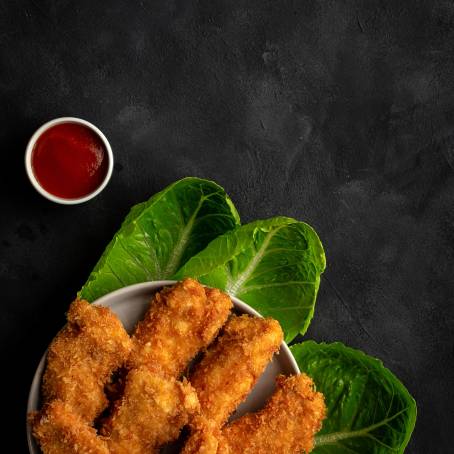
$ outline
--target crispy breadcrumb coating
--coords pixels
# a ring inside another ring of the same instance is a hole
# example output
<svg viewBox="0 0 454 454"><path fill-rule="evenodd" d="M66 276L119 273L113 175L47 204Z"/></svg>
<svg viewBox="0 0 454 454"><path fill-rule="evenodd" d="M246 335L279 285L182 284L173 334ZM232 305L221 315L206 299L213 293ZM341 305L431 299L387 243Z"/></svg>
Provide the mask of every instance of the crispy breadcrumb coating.
<svg viewBox="0 0 454 454"><path fill-rule="evenodd" d="M276 320L243 315L241 316L232 316L226 324L222 334L217 340L207 351L205 356L199 364L195 366L194 370L190 376L190 381L197 393L200 403L202 415L216 426L220 427L241 402L245 399L272 358L273 354L278 351L283 338L282 329Z"/></svg>
<svg viewBox="0 0 454 454"><path fill-rule="evenodd" d="M106 441L97 436L95 429L87 425L78 414L74 413L69 405L57 400L55 400L44 406L42 412L31 416L31 421L33 433L44 454L109 454L109 452Z"/></svg>
<svg viewBox="0 0 454 454"><path fill-rule="evenodd" d="M180 454L218 454L218 447L220 443L220 439L222 438L221 429L212 421L207 420L203 417L195 416L191 422L191 434ZM224 449L223 454L228 454L228 445L225 443L221 443Z"/></svg>
<svg viewBox="0 0 454 454"><path fill-rule="evenodd" d="M219 439L219 445L218 454L224 453L222 446L227 444L230 454L260 454L264 453L283 454L294 454L309 453L314 447L314 436L321 428L323 420L326 416L326 409L323 394L315 391L312 379L304 374L288 377L280 376L277 380L277 389L264 408L260 412L248 414L228 425L222 431L223 437Z"/></svg>
<svg viewBox="0 0 454 454"><path fill-rule="evenodd" d="M137 324L133 337L133 349L128 362L128 370L144 365L154 372L171 377L177 377L184 371L191 359L202 349L209 345L215 337L226 320L232 307L232 303L229 296L217 289L205 288L194 279L187 279L165 289L155 295L143 320Z"/></svg>
<svg viewBox="0 0 454 454"><path fill-rule="evenodd" d="M117 316L109 308L92 305L82 300L76 300L71 304L67 314L68 323L57 335L50 345L47 356L47 364L43 379L42 392L45 403L57 399L62 400L85 421L90 424L106 407L108 403L103 390L105 385L110 379L112 372L123 364L129 355L131 348L131 341Z"/></svg>
<svg viewBox="0 0 454 454"><path fill-rule="evenodd" d="M199 410L199 406L196 393L187 381L181 382L171 378L152 373L147 367L130 370L127 377L123 397L116 405L111 416L102 428L102 432L107 438L111 454L140 454L156 452L159 446L177 438L182 427L188 423L190 417Z"/></svg>

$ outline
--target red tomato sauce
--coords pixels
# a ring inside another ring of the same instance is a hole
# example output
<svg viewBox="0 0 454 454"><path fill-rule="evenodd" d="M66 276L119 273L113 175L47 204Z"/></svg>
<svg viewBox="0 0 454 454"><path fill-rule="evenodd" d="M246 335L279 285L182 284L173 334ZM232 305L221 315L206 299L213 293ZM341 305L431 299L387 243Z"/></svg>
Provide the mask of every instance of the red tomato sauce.
<svg viewBox="0 0 454 454"><path fill-rule="evenodd" d="M108 156L103 142L99 136L89 128L77 123L63 123L54 126L45 131L38 139L33 149L31 161L34 174L40 185L47 191L56 196L69 199L80 198L93 192L101 185L108 171Z"/></svg>

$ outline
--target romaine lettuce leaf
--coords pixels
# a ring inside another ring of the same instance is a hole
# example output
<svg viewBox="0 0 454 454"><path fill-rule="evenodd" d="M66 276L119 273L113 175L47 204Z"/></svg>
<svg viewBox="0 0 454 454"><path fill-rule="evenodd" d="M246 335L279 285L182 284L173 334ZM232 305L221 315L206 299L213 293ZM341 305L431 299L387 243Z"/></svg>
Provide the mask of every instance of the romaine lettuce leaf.
<svg viewBox="0 0 454 454"><path fill-rule="evenodd" d="M193 277L205 284L225 290L230 294L238 297L256 309L263 315L273 317L281 323L288 342L299 333L305 333L313 315L315 301L320 282L320 276L325 268L325 257L322 245L315 231L307 224L285 217L276 217L268 220L257 221L237 228L215 239L202 251L190 259L173 278Z"/></svg>
<svg viewBox="0 0 454 454"><path fill-rule="evenodd" d="M314 454L380 454L403 453L414 429L417 411L415 401L401 382L378 360L368 356L360 351L349 348L338 342L330 344L309 341L292 346L291 350L297 361L301 370L313 378L317 389L324 394L329 417L323 422L323 428L317 436Z"/></svg>
<svg viewBox="0 0 454 454"><path fill-rule="evenodd" d="M185 178L171 185L148 200L133 207L120 228L104 252L79 294L80 297L92 301L116 289L139 282L154 280L168 279L191 257L203 249L211 240L239 225L239 216L231 201L222 188L214 182L197 178Z"/></svg>

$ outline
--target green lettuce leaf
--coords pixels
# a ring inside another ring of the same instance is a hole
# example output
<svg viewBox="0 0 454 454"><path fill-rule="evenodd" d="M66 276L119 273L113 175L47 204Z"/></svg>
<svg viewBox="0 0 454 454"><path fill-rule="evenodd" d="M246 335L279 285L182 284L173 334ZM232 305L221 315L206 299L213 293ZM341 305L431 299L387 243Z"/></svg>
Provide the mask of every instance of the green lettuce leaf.
<svg viewBox="0 0 454 454"><path fill-rule="evenodd" d="M107 247L79 294L79 297L92 301L114 290L131 284L153 280L168 279L191 257L206 247L211 240L239 225L239 216L231 201L222 188L213 182L197 178L185 178L169 186L146 201L133 207L125 219L120 229Z"/></svg>
<svg viewBox="0 0 454 454"><path fill-rule="evenodd" d="M315 301L320 282L320 276L325 268L325 257L322 245L315 231L308 224L284 217L277 217L267 220L257 221L240 227L215 239L202 251L190 259L178 272L174 278L194 277L207 285L223 289L232 295L238 297L266 316L273 317L280 322L288 341L292 339L299 333L305 333L313 315Z"/></svg>
<svg viewBox="0 0 454 454"><path fill-rule="evenodd" d="M314 454L378 454L403 453L408 443L415 425L417 409L415 401L404 386L380 361L361 352L345 346L341 343L325 344L308 341L290 347L301 370L313 378L317 389L325 395L328 414L322 429L316 437Z"/></svg>

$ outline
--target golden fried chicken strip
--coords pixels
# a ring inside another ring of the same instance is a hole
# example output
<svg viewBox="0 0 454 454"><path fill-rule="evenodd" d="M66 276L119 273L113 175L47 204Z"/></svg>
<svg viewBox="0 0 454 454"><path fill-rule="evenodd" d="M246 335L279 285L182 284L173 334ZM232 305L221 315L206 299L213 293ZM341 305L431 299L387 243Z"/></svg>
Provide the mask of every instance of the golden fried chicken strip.
<svg viewBox="0 0 454 454"><path fill-rule="evenodd" d="M105 409L108 403L103 390L105 385L110 379L112 372L123 364L129 355L131 348L131 341L117 316L108 307L94 306L83 300L76 300L71 305L67 314L68 323L57 335L50 345L47 356L47 365L43 379L42 392L45 403L57 399L62 400L67 404L89 424Z"/></svg>
<svg viewBox="0 0 454 454"><path fill-rule="evenodd" d="M221 442L222 435L221 430L213 421L209 421L202 417L196 416L191 422L191 434L180 454L218 454L218 450L220 443L223 449L223 454L228 454L228 444Z"/></svg>
<svg viewBox="0 0 454 454"><path fill-rule="evenodd" d="M210 430L202 429L204 430L196 430L192 432L181 453L184 454L218 454L218 449L220 433L218 436Z"/></svg>
<svg viewBox="0 0 454 454"><path fill-rule="evenodd" d="M314 436L321 428L322 422L326 415L326 410L323 394L315 391L312 379L304 374L288 377L280 376L277 380L277 389L266 405L264 409L256 413L247 414L224 428L222 432L223 437L219 439L218 454L226 452L222 450L222 445L227 444L229 454L260 454L264 453L283 454L294 454L309 453L314 447Z"/></svg>
<svg viewBox="0 0 454 454"><path fill-rule="evenodd" d="M38 442L44 454L110 454L105 440L97 436L95 429L86 424L78 414L74 413L69 405L57 400L55 400L44 406L42 412L35 415L31 422L32 424L33 434Z"/></svg>
<svg viewBox="0 0 454 454"><path fill-rule="evenodd" d="M190 417L199 410L199 406L196 393L187 381L182 382L153 373L146 367L130 370L127 377L123 396L121 400L117 402L112 414L101 430L102 435L107 436L109 448L112 454L139 454L156 452L159 446L177 438L182 427L188 422Z"/></svg>
<svg viewBox="0 0 454 454"><path fill-rule="evenodd" d="M137 324L133 337L133 349L128 362L128 370L144 365L154 372L176 378L183 372L192 358L212 341L225 322L232 307L232 303L229 296L217 289L205 288L194 279L186 279L174 286L163 290L155 295L143 320Z"/></svg>
<svg viewBox="0 0 454 454"><path fill-rule="evenodd" d="M219 427L226 421L229 416L246 397L272 358L273 354L278 350L283 338L282 329L276 320L243 315L241 316L232 316L226 324L222 334L208 350L205 356L199 364L195 366L194 370L190 376L190 381L197 393L200 403L202 416L211 421Z"/></svg>

